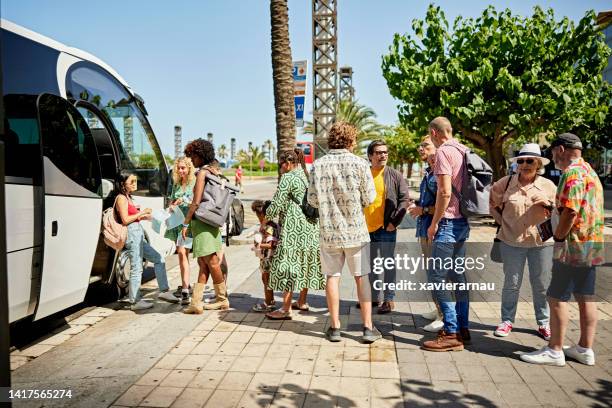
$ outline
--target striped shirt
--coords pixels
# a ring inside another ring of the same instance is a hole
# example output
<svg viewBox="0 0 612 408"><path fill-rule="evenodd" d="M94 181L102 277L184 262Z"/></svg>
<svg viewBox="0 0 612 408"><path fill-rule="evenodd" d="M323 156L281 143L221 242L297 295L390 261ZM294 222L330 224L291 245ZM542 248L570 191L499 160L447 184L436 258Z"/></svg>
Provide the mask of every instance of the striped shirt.
<svg viewBox="0 0 612 408"><path fill-rule="evenodd" d="M469 149L453 138L442 144L437 150L435 157L434 174L437 176L447 175L451 176L451 181L452 185L456 191L461 192L463 179L462 172L464 153ZM452 193L448 206L443 215L443 218L455 219L463 217L460 210L460 203L455 193Z"/></svg>

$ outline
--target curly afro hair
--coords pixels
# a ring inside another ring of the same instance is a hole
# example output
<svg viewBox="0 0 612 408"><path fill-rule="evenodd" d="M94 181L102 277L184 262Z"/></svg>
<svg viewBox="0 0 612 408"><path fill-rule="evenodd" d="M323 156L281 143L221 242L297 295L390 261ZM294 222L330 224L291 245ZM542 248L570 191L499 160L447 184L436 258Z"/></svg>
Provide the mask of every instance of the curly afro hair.
<svg viewBox="0 0 612 408"><path fill-rule="evenodd" d="M352 125L346 122L340 121L335 123L334 123L328 134L328 147L334 149L347 149L355 145L357 136L357 129Z"/></svg>
<svg viewBox="0 0 612 408"><path fill-rule="evenodd" d="M188 143L186 146L184 151L185 155L193 160L194 155L198 157L202 160L202 165L208 165L212 163L215 159L215 153L213 144L206 140L199 138Z"/></svg>

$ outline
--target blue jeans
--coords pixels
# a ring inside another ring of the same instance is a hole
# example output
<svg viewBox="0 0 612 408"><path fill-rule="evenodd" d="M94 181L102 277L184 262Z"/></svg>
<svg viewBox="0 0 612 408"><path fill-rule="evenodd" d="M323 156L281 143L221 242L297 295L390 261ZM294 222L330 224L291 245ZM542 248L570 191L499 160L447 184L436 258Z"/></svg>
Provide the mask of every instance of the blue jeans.
<svg viewBox="0 0 612 408"><path fill-rule="evenodd" d="M442 218L439 223L438 229L432 244L432 261L429 266L428 273L429 283L468 283L464 272L459 274L451 267L451 263L445 260L450 258L454 261L465 256L465 242L469 236L469 224L465 218L453 219ZM457 333L460 328L468 328L469 324L469 291L457 289L453 292L443 289L435 290L433 294L439 305L443 315L445 331L449 334Z"/></svg>
<svg viewBox="0 0 612 408"><path fill-rule="evenodd" d="M372 265L374 257L394 258L396 240L397 234L396 230L392 232L388 232L382 226L381 228L369 234L371 242L370 253L370 261ZM370 272L369 277L370 283L372 286L371 290L372 302L379 302L381 289L378 290L374 289L374 280L380 280L385 283L396 283L396 270L394 266L393 268L387 269L385 268L384 274L381 279L381 275ZM393 301L395 294L395 290L385 288L383 298L384 301Z"/></svg>
<svg viewBox="0 0 612 408"><path fill-rule="evenodd" d="M500 246L503 261L503 269L505 277L502 295L501 320L514 323L525 264L528 260L529 278L532 290L533 305L537 323L540 327L548 325L549 319L549 309L546 297L546 291L550 283L553 258L553 246L533 247L514 247L501 241Z"/></svg>
<svg viewBox="0 0 612 408"><path fill-rule="evenodd" d="M129 288L129 300L132 304L137 303L140 299L140 288L142 280L143 268L143 258L148 261L154 263L154 270L159 289L162 293L169 289L164 258L152 247L144 239L144 231L139 222L134 222L128 225L128 235L124 250L128 252L131 266Z"/></svg>

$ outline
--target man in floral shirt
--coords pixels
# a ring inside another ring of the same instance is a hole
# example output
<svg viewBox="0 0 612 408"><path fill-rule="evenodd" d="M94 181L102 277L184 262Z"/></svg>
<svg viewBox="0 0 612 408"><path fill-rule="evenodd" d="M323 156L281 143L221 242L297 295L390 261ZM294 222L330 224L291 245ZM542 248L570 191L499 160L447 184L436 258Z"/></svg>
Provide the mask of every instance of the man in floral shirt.
<svg viewBox="0 0 612 408"><path fill-rule="evenodd" d="M595 365L595 356L592 349L597 323L597 305L594 301L594 292L596 275L595 267L603 263L604 238L603 234L604 222L604 202L602 185L596 173L586 161L581 157L582 143L575 134L565 133L558 136L551 146L555 166L563 171L557 190L555 210L558 214L558 225L554 226L557 214L552 213L555 247L551 283L547 293L551 312L551 337L548 346L534 352L522 355L521 359L529 363L564 366L566 356L587 365ZM581 335L577 345L569 347L562 347L568 324L568 303L572 293L579 304Z"/></svg>

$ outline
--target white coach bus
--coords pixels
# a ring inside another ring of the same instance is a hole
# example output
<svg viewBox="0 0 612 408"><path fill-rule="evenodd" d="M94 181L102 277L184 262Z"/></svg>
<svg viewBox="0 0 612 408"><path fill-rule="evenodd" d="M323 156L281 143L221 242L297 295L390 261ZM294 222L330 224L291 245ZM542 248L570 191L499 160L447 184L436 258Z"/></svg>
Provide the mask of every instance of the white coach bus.
<svg viewBox="0 0 612 408"><path fill-rule="evenodd" d="M102 280L121 289L126 287L126 272L125 257L117 256L100 239L102 210L112 205L113 181L119 171L126 169L134 172L139 179L135 200L140 206L156 209L163 208L168 179L168 170L157 141L147 118L143 101L112 68L97 58L83 51L70 47L5 20L0 20L3 95L5 110L7 255L10 323L26 318L37 320L82 302L91 282ZM173 243L154 233L148 224L146 230L149 241L166 255L173 251Z"/></svg>

